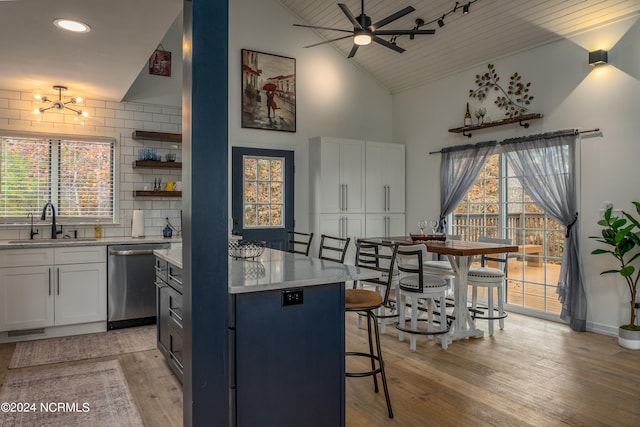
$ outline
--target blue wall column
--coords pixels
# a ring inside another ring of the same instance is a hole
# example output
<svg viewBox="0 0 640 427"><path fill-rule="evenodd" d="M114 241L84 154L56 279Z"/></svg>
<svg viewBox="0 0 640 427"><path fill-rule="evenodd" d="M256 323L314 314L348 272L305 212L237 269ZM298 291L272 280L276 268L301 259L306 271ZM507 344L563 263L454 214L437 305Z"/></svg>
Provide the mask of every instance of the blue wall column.
<svg viewBox="0 0 640 427"><path fill-rule="evenodd" d="M228 311L228 259L227 255L228 223L227 195L228 185L228 0L184 0L184 30L183 49L184 73L182 110L183 148L183 216L184 344L184 426L229 426L228 356L229 352L227 333Z"/></svg>

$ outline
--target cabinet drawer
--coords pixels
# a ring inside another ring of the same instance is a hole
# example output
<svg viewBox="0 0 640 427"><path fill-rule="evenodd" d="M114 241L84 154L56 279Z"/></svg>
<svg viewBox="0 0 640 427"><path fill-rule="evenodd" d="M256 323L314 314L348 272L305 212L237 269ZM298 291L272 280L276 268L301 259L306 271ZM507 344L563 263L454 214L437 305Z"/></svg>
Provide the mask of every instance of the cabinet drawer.
<svg viewBox="0 0 640 427"><path fill-rule="evenodd" d="M70 264L90 263L107 262L106 250L106 246L76 246L72 247L63 247L55 248L55 264Z"/></svg>
<svg viewBox="0 0 640 427"><path fill-rule="evenodd" d="M14 267L31 266L52 265L54 262L54 248L35 248L33 249L12 249L0 250L0 267Z"/></svg>
<svg viewBox="0 0 640 427"><path fill-rule="evenodd" d="M168 283L182 295L183 290L182 277L182 269L170 264L168 266Z"/></svg>

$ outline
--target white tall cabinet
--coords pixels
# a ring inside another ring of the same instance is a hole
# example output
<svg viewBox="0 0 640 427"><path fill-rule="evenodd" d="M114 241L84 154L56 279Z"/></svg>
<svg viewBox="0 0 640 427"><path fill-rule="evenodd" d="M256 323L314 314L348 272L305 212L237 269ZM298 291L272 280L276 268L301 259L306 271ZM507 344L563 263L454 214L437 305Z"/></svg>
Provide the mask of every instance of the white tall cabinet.
<svg viewBox="0 0 640 427"><path fill-rule="evenodd" d="M376 236L384 237L405 235L405 146L400 144L394 144L366 141L365 148L366 213L365 226L367 237Z"/></svg>
<svg viewBox="0 0 640 427"><path fill-rule="evenodd" d="M354 242L356 238L404 235L405 175L404 145L325 137L316 137L309 140L310 231L315 233L311 254L317 255L321 233L342 237L350 237ZM355 254L355 244L351 244L351 250L346 254L345 263L353 264Z"/></svg>

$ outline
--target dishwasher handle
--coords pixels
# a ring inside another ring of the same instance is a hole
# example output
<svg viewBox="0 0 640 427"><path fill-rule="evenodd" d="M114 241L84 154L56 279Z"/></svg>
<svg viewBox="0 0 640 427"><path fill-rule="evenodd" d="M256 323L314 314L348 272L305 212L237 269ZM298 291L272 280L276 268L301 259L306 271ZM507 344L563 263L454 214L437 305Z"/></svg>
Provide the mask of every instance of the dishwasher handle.
<svg viewBox="0 0 640 427"><path fill-rule="evenodd" d="M145 249L143 250L111 250L109 251L109 255L118 256L129 256L146 255L153 254L154 249Z"/></svg>

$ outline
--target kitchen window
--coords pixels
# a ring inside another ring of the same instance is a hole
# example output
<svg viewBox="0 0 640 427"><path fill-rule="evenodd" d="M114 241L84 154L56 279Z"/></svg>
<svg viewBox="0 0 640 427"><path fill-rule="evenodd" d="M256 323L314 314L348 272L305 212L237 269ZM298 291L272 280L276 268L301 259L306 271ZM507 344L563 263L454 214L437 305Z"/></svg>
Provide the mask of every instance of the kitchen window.
<svg viewBox="0 0 640 427"><path fill-rule="evenodd" d="M50 200L55 207L57 217L66 222L81 222L85 220L113 221L115 209L114 194L114 151L115 141L111 139L85 137L76 139L36 137L30 135L20 136L0 136L0 221L14 223L32 213L37 217L46 203Z"/></svg>

